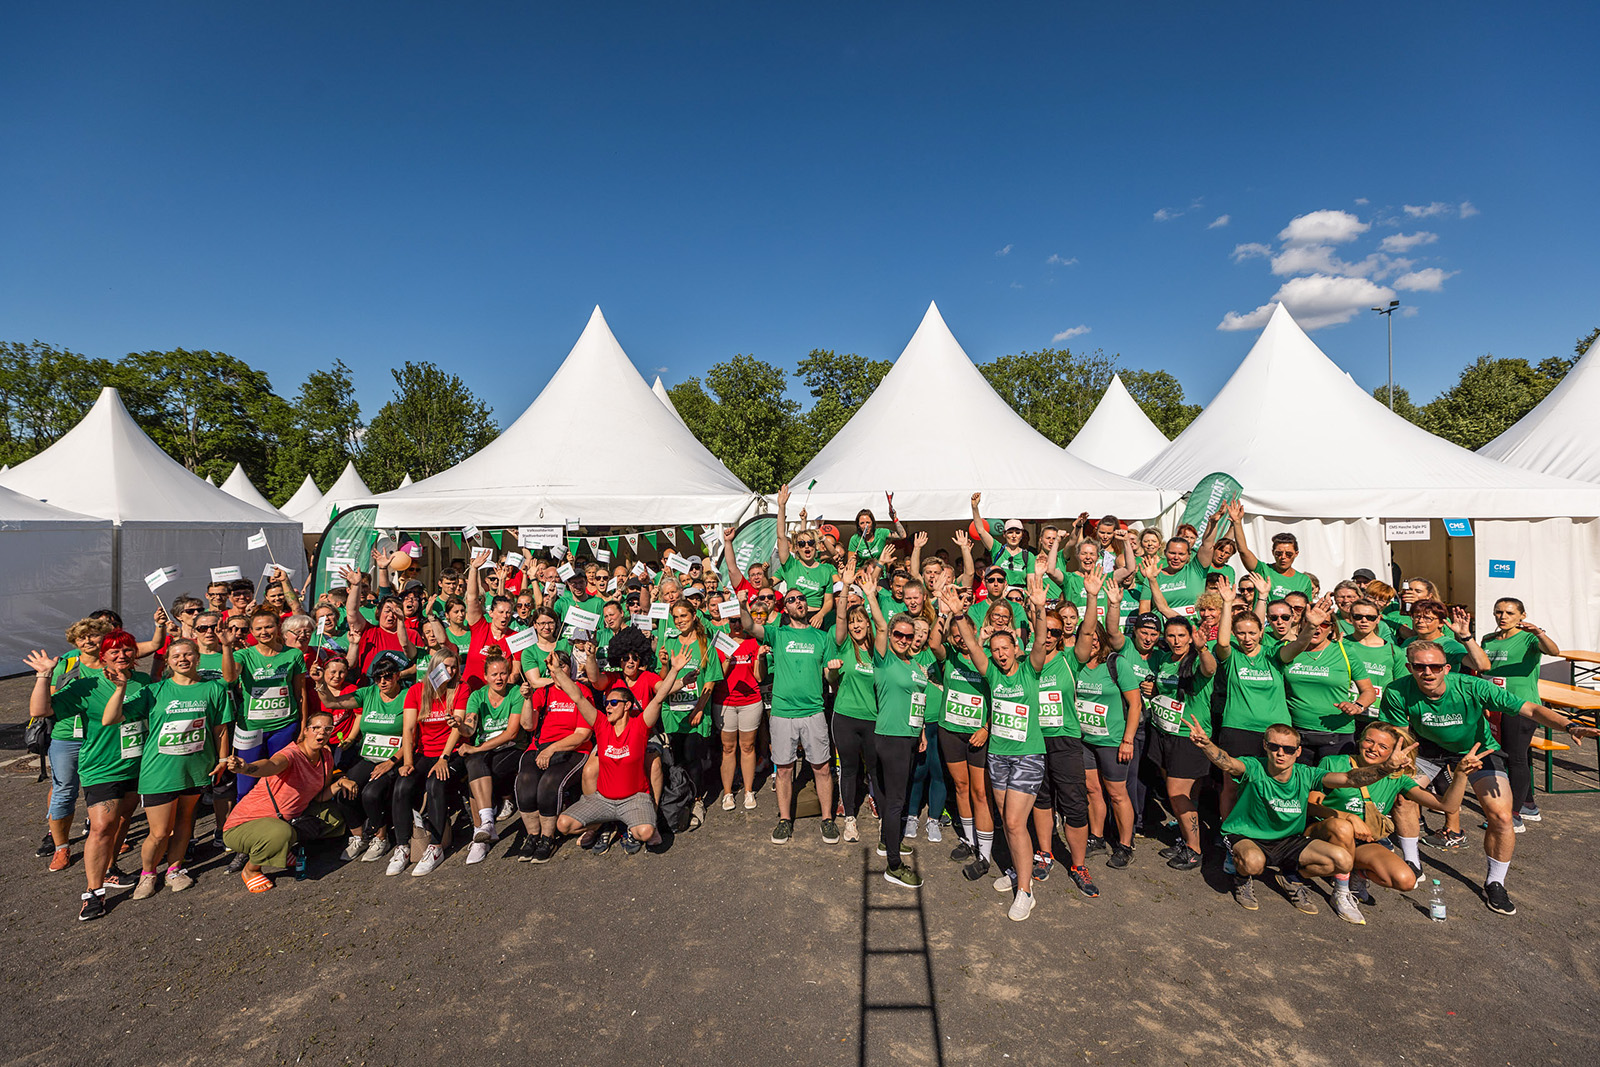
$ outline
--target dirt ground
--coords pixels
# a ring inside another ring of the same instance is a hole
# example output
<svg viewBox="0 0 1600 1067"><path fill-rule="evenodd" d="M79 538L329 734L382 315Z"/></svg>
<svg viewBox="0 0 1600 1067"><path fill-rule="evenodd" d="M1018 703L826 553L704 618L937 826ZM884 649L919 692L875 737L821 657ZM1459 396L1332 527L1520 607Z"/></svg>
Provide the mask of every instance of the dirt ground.
<svg viewBox="0 0 1600 1067"><path fill-rule="evenodd" d="M35 857L47 786L10 769L0 772L4 982L2 1062L16 1064L493 1064L1137 1064L1592 1064L1600 1061L1595 1012L1600 1005L1600 895L1592 875L1600 836L1600 794L1540 797L1545 819L1520 837L1509 886L1520 910L1512 919L1489 913L1476 892L1484 868L1475 830L1463 853L1423 853L1448 894L1449 921L1436 925L1406 896L1379 889L1365 928L1296 912L1276 890L1260 886L1261 911L1247 914L1226 894L1217 854L1199 872L1172 872L1154 855L1161 843L1140 838L1132 867L1118 873L1091 859L1101 898L1082 899L1062 873L1038 888L1038 907L1026 923L1007 921L1008 897L962 878L943 845L915 844L926 886L915 894L882 881L883 862L860 845L825 845L808 819L787 847L768 843L776 803L769 789L755 813L712 811L706 826L656 853L589 855L569 846L543 867L506 860L503 841L484 864L468 869L457 851L429 878L385 877L382 864L341 864L332 850L315 855L311 879L279 878L275 891L252 897L215 857L197 866L195 888L134 903L121 892L105 920L77 923L81 845L69 870L51 875ZM0 682L0 760L18 755L27 679Z"/></svg>

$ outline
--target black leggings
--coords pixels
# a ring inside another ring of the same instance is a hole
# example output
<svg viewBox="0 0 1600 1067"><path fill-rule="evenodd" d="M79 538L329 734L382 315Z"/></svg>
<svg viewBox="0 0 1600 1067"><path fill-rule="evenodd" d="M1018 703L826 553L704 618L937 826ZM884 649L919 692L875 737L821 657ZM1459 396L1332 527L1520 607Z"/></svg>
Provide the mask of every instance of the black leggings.
<svg viewBox="0 0 1600 1067"><path fill-rule="evenodd" d="M372 777L377 764L361 757L348 769L347 776L361 786L352 807L356 808L362 835L366 837L374 836L380 829L393 828L394 796L398 783L403 781L392 767L381 776ZM404 819L409 839L410 816L408 811Z"/></svg>
<svg viewBox="0 0 1600 1067"><path fill-rule="evenodd" d="M952 731L940 725L937 731L942 763L947 767L959 763L965 763L982 771L986 771L987 763L987 744L975 748L969 743L973 734Z"/></svg>
<svg viewBox="0 0 1600 1067"><path fill-rule="evenodd" d="M1532 801L1533 778L1530 745L1540 726L1534 719L1520 715L1502 715L1500 738L1509 778L1513 815Z"/></svg>
<svg viewBox="0 0 1600 1067"><path fill-rule="evenodd" d="M513 786L523 751L514 744L504 744L497 748L484 752L468 754L465 758L466 779L469 783L484 778L493 779L492 796L495 801L508 793Z"/></svg>
<svg viewBox="0 0 1600 1067"><path fill-rule="evenodd" d="M537 757L543 748L524 750L519 762L515 783L515 797L519 811L530 815L535 812L544 817L555 818L572 798L578 793L581 782L581 771L588 755L578 751L563 751L553 755L547 768L541 769L537 763Z"/></svg>
<svg viewBox="0 0 1600 1067"><path fill-rule="evenodd" d="M425 761L430 769L426 776L424 788L424 824L436 843L443 843L445 831L448 825L450 800L461 793L466 775L466 757L451 754L448 758L449 777L441 780L430 771L438 757Z"/></svg>
<svg viewBox="0 0 1600 1067"><path fill-rule="evenodd" d="M901 853L907 804L914 764L917 760L919 736L907 737L879 735L875 739L875 752L880 793L881 833L887 853L888 865L891 869L902 865Z"/></svg>
<svg viewBox="0 0 1600 1067"><path fill-rule="evenodd" d="M1035 801L1035 809L1054 810L1059 813L1067 826L1076 828L1088 825L1088 808L1083 743L1079 738L1055 736L1045 738L1045 775Z"/></svg>
<svg viewBox="0 0 1600 1067"><path fill-rule="evenodd" d="M840 768L840 796L846 817L857 817L863 800L860 787L864 771L871 771L867 789L875 798L882 799L877 774L876 736L873 722L836 713L833 717L832 730Z"/></svg>
<svg viewBox="0 0 1600 1067"><path fill-rule="evenodd" d="M389 806L389 817L394 843L397 847L409 845L414 828L413 813L417 807L425 788L423 769L419 765L409 775L401 776L395 771L391 771L380 779L380 784L384 781L392 781Z"/></svg>

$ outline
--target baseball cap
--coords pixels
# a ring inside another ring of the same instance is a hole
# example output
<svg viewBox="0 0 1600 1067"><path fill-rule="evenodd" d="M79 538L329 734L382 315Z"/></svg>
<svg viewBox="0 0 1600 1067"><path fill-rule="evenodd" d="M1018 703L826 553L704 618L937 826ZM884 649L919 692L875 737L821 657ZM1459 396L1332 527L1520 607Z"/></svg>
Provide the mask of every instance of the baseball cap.
<svg viewBox="0 0 1600 1067"><path fill-rule="evenodd" d="M1137 629L1147 627L1158 629L1162 628L1161 618L1153 612L1147 612L1134 615L1129 621L1130 629Z"/></svg>
<svg viewBox="0 0 1600 1067"><path fill-rule="evenodd" d="M1009 519L1005 521L1003 529L1006 531L1016 530L1020 531L1024 530L1024 525L1020 520L1014 519Z"/></svg>
<svg viewBox="0 0 1600 1067"><path fill-rule="evenodd" d="M374 658L369 666L368 673L369 677L376 679L384 675L392 673L398 673L407 666L407 661L400 653L392 651L382 651Z"/></svg>
<svg viewBox="0 0 1600 1067"><path fill-rule="evenodd" d="M1353 581L1362 582L1370 582L1376 580L1376 575L1372 570L1365 568L1361 568L1354 571L1351 577Z"/></svg>

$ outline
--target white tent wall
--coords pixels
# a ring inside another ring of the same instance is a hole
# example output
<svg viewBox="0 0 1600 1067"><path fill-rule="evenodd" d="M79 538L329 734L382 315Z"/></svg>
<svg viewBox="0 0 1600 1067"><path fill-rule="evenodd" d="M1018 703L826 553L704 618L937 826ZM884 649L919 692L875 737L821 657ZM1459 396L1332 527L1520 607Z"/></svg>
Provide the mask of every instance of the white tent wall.
<svg viewBox="0 0 1600 1067"><path fill-rule="evenodd" d="M1359 568L1371 569L1381 578L1387 579L1389 554L1381 523L1376 519L1296 519L1246 515L1246 539L1251 551L1261 560L1270 564L1272 537L1279 533L1292 533L1297 539L1300 553L1294 568L1316 575L1323 593L1330 594L1333 586ZM1242 571L1242 564L1237 554L1230 562L1236 572Z"/></svg>
<svg viewBox="0 0 1600 1067"><path fill-rule="evenodd" d="M1548 630L1563 649L1595 649L1600 638L1600 520L1555 518L1539 520L1478 520L1473 523L1476 559L1475 629L1480 633L1493 628L1492 603L1501 596L1514 596L1525 603L1530 621ZM1515 561L1515 576L1509 579L1489 576L1490 560Z"/></svg>
<svg viewBox="0 0 1600 1067"><path fill-rule="evenodd" d="M157 591L170 610L172 598L184 592L203 597L211 568L238 565L243 576L258 584L271 560L266 549L248 550L246 540L264 528L273 557L277 563L293 570L293 584L298 588L306 573L306 556L298 525L282 523L267 526L223 523L209 525L126 522L118 530L119 560L116 609L123 614L125 622L142 638L156 600L144 582L145 576L164 566L179 566L181 576Z"/></svg>
<svg viewBox="0 0 1600 1067"><path fill-rule="evenodd" d="M81 524L61 524L15 527L0 522L3 550L0 554L0 677L28 670L23 658L28 651L41 648L53 656L65 649L65 628L95 610L112 605L113 563L113 526L108 522L87 521Z"/></svg>

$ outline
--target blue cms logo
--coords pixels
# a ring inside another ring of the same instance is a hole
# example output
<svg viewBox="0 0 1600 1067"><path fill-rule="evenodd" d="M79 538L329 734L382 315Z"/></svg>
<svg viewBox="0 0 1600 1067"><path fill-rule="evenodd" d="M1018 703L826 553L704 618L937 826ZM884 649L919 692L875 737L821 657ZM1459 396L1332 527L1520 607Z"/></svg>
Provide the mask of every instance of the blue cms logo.
<svg viewBox="0 0 1600 1067"><path fill-rule="evenodd" d="M1488 573L1490 577L1503 578L1515 578L1515 561L1507 560L1498 560L1490 559Z"/></svg>

